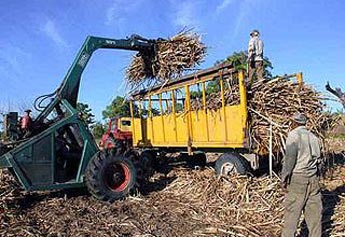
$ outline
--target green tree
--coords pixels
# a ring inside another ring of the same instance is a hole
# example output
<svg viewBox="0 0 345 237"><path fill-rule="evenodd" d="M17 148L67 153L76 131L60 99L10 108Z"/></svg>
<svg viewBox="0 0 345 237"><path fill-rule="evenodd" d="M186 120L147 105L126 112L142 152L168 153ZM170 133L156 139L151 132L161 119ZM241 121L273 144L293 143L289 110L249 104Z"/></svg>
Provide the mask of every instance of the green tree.
<svg viewBox="0 0 345 237"><path fill-rule="evenodd" d="M81 113L81 117L84 122L88 125L91 125L95 123L94 118L95 117L93 113L92 115L92 110L89 106L89 105L84 103L78 102L77 105L77 111Z"/></svg>
<svg viewBox="0 0 345 237"><path fill-rule="evenodd" d="M118 96L107 106L106 106L105 110L102 111L103 119L109 119L115 117L129 117L131 116L130 109L130 102L123 97L119 96ZM134 105L134 116L137 117L139 116L139 109L137 105ZM148 110L144 108L142 108L141 115L146 116L148 115ZM152 110L152 114L155 115L161 114L159 113L161 112L154 108Z"/></svg>
<svg viewBox="0 0 345 237"><path fill-rule="evenodd" d="M246 51L241 51L239 52L234 52L233 54L222 60L216 61L215 65L218 65L222 63L231 63L237 71L238 70L247 70L247 59L248 55ZM273 68L272 64L268 57L264 57L263 65L264 67L264 77L269 79L272 78L272 74L271 71Z"/></svg>
<svg viewBox="0 0 345 237"><path fill-rule="evenodd" d="M106 106L105 110L102 111L103 119L109 119L115 117L115 116L120 117L129 117L130 115L130 106L129 101L125 100L125 98L120 96L118 96L107 106Z"/></svg>
<svg viewBox="0 0 345 237"><path fill-rule="evenodd" d="M206 87L206 95L210 95L210 94L219 92L221 90L220 87L220 82L219 78L214 80L209 82Z"/></svg>
<svg viewBox="0 0 345 237"><path fill-rule="evenodd" d="M96 122L93 126L92 124L91 130L95 138L96 139L100 139L105 132L106 132L106 128L105 125L100 122Z"/></svg>

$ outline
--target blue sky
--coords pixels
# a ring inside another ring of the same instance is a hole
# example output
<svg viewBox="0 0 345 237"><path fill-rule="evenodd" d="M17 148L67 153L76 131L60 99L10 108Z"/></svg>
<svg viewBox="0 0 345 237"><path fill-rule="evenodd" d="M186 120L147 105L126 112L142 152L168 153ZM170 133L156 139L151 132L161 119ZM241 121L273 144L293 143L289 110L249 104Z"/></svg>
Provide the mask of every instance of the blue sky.
<svg viewBox="0 0 345 237"><path fill-rule="evenodd" d="M343 60L345 52L345 1L339 0L281 0L185 0L146 0L92 0L0 0L0 111L21 109L30 105L37 96L54 91L58 87L87 35L91 35L115 38L123 38L134 33L150 38L168 37L173 35L184 27L193 27L202 34L202 38L209 48L207 58L200 68L206 68L212 65L216 60L224 58L233 52L246 49L249 32L253 29L259 29L265 44L265 55L269 57L274 67L273 74L288 74L302 71L306 81L322 91L327 80L333 85L345 89L345 68ZM93 56L84 73L79 97L80 101L89 103L97 119L101 119L101 112L116 95L124 95L124 70L134 52L115 50L98 50ZM331 103L336 109L341 107L335 103Z"/></svg>

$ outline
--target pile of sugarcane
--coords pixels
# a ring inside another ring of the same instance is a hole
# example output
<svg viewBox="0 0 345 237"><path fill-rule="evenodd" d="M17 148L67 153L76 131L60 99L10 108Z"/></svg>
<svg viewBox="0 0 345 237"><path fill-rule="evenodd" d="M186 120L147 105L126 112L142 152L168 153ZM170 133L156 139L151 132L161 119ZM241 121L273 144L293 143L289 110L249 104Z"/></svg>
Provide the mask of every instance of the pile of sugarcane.
<svg viewBox="0 0 345 237"><path fill-rule="evenodd" d="M333 125L334 121L324 110L325 105L322 101L322 95L316 91L309 85L305 84L300 84L292 80L281 78L278 79L259 81L253 84L252 88L252 92L249 96L250 128L253 141L253 146L262 153L267 152L269 145L269 128L272 121L273 123L273 151L284 153L284 144L291 120L292 115L297 112L303 112L308 118L307 127L312 131L320 138L324 138L324 132L328 130Z"/></svg>
<svg viewBox="0 0 345 237"><path fill-rule="evenodd" d="M3 172L3 170L0 170L0 216L1 218L1 213L4 213L9 207L13 202L15 200L19 193L18 185L13 178L8 172Z"/></svg>
<svg viewBox="0 0 345 237"><path fill-rule="evenodd" d="M295 81L285 78L278 78L274 79L267 79L254 82L247 95L248 101L249 123L249 127L251 143L251 147L259 154L267 154L269 150L270 130L270 124L272 124L272 150L277 158L284 152L285 142L291 121L292 115L297 112L302 112L307 116L308 120L307 126L320 138L324 138L324 131L328 130L335 122L332 117L323 111L325 106L322 100L322 95L310 86L304 83L300 84ZM232 105L240 103L238 83L229 83L225 80L224 87L224 95L225 105ZM206 108L211 111L219 110L222 105L222 98L219 89L218 92L206 93ZM202 109L202 99L197 99L193 98L191 104L192 110Z"/></svg>
<svg viewBox="0 0 345 237"><path fill-rule="evenodd" d="M95 200L84 192L63 192L31 194L25 193L14 195L12 187L8 185L9 175L0 180L0 194L0 236L128 236L159 236L163 237L218 236L241 236L245 237L280 236L282 224L284 192L280 187L280 182L277 178L269 179L268 177L250 178L236 176L217 178L212 168L191 171L183 168L174 167L169 173L158 173L151 179L146 196L134 196L111 204ZM345 209L344 182L345 166L339 166L334 170L332 179L323 180L322 192L324 196L323 235L328 236L343 236L345 228Z"/></svg>
<svg viewBox="0 0 345 237"><path fill-rule="evenodd" d="M179 33L170 39L157 41L156 50L155 54L151 55L146 55L143 53L139 53L133 57L132 61L126 70L126 77L127 81L132 88L134 88L144 83L148 80L154 80L154 82L164 84L170 80L182 75L183 72L187 70L192 69L202 61L206 53L206 47L201 41L201 36L189 30Z"/></svg>

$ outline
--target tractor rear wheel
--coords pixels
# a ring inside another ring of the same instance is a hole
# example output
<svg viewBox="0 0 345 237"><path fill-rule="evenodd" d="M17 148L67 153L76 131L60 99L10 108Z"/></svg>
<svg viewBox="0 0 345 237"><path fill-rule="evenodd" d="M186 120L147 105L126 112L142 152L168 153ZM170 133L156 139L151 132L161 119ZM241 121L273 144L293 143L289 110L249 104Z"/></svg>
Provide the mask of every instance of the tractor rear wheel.
<svg viewBox="0 0 345 237"><path fill-rule="evenodd" d="M132 161L128 159L123 155L115 155L110 153L102 152L98 152L92 159L89 163L86 172L86 184L89 191L92 195L98 199L111 202L115 200L122 199L129 195L136 188L137 172L135 167Z"/></svg>
<svg viewBox="0 0 345 237"><path fill-rule="evenodd" d="M249 171L249 167L247 162L244 158L239 155L235 153L225 153L219 158L218 158L215 164L215 169L218 177L219 176L225 176L233 174L247 175Z"/></svg>

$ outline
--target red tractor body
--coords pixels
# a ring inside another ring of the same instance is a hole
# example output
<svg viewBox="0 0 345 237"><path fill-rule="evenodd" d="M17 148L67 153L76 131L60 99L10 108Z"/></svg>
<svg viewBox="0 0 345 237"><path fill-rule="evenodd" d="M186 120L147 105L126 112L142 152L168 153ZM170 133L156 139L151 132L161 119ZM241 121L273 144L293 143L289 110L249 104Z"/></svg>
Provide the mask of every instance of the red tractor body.
<svg viewBox="0 0 345 237"><path fill-rule="evenodd" d="M100 146L104 149L111 149L115 147L117 142L123 142L121 143L131 144L132 140L131 123L131 118L123 117L121 118L111 118L108 125L108 128L105 134L102 135L102 140L101 138Z"/></svg>

